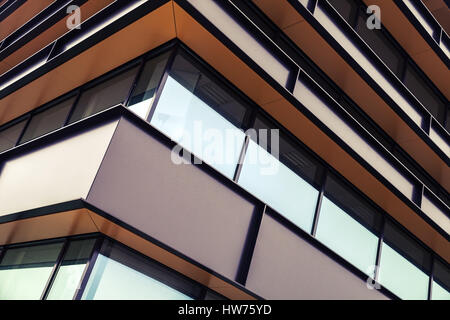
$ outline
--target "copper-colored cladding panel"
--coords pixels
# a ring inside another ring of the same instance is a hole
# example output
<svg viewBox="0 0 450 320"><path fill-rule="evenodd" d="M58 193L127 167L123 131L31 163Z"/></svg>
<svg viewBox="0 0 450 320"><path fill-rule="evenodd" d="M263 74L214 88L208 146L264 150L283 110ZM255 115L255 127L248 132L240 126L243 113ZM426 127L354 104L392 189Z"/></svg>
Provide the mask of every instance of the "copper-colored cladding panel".
<svg viewBox="0 0 450 320"><path fill-rule="evenodd" d="M66 24L68 15L64 19L60 20L51 27L37 36L13 53L5 58L0 65L0 74L5 72L40 50L50 43L55 40L68 31ZM79 8L82 12L81 21L84 21L114 1L115 0L89 0Z"/></svg>
<svg viewBox="0 0 450 320"><path fill-rule="evenodd" d="M255 299L252 296L242 291L230 284L213 275L170 252L152 243L95 213L91 212L91 216L94 222L97 226L100 232L142 253L147 256L156 260L173 269L206 286L231 299Z"/></svg>
<svg viewBox="0 0 450 320"><path fill-rule="evenodd" d="M446 32L448 34L450 34L450 10L446 3L445 4L445 0L422 0L422 1L427 7L436 19Z"/></svg>
<svg viewBox="0 0 450 320"><path fill-rule="evenodd" d="M26 1L20 6L12 13L2 21L0 23L0 41L1 41L24 24L49 5L56 0L32 0L30 1Z"/></svg>
<svg viewBox="0 0 450 320"><path fill-rule="evenodd" d="M327 42L309 23L304 20L295 24L283 29L283 30L321 69L374 120L407 152L443 186L450 191L450 169L446 164L393 110L356 72ZM261 4L261 9L274 21L279 21L283 19L275 14L287 15L291 16L294 12L298 15L300 20L301 15L292 7L286 6L285 11L273 11L270 5L263 6L266 2L254 1Z"/></svg>
<svg viewBox="0 0 450 320"><path fill-rule="evenodd" d="M75 235L87 233L97 232L97 229L93 223L86 209L78 209L75 210L19 220L6 223L0 224L0 245L4 245L17 243Z"/></svg>
<svg viewBox="0 0 450 320"><path fill-rule="evenodd" d="M167 3L134 23L126 27L94 46L88 49L69 61L61 65L9 95L0 101L0 124L7 122L99 76L160 45L176 37L171 3Z"/></svg>
<svg viewBox="0 0 450 320"><path fill-rule="evenodd" d="M450 88L448 84L450 76L450 71L442 60L433 50L418 31L409 21L399 8L393 1L377 0L363 0L368 5L378 5L381 10L381 19L382 23L425 73L448 99L450 99Z"/></svg>
<svg viewBox="0 0 450 320"><path fill-rule="evenodd" d="M442 255L446 260L450 262L450 244L445 238L434 230L410 208L364 168L291 104L286 100L251 69L239 59L225 46L198 23L178 5L174 3L177 31L178 37L230 81L243 91L303 142L338 171L412 232L425 243ZM316 43L312 43L311 47L319 48L316 54L326 51Z"/></svg>
<svg viewBox="0 0 450 320"><path fill-rule="evenodd" d="M270 7L273 14L274 20L273 20L276 24L278 26L283 29L299 22L304 21L303 17L292 11L291 5L287 2L283 1L277 1L275 6L273 0L253 0L253 2L259 6L264 7Z"/></svg>

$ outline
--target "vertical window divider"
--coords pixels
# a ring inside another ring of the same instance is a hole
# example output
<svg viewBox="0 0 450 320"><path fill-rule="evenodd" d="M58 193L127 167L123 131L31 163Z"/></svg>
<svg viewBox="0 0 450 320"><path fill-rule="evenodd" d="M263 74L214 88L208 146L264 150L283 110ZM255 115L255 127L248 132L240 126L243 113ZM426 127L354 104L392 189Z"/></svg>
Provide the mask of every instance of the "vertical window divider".
<svg viewBox="0 0 450 320"><path fill-rule="evenodd" d="M379 280L379 273L381 256L383 241L384 243L384 233L386 222L386 217L383 215L382 223L380 233L380 237L379 235L377 250L375 263L375 267L373 279L376 284Z"/></svg>
<svg viewBox="0 0 450 320"><path fill-rule="evenodd" d="M139 67L131 86L126 98L124 101L124 106L128 106L129 102L140 78L143 71L146 60L145 57L143 57L139 60L141 60L139 63Z"/></svg>
<svg viewBox="0 0 450 320"><path fill-rule="evenodd" d="M324 194L325 184L326 179L327 175L327 168L323 168L321 176L319 180L320 180L320 190L318 198L316 204L316 206L313 219L313 224L311 228L311 232L310 232L313 237L315 237L317 229L320 212L321 207Z"/></svg>
<svg viewBox="0 0 450 320"><path fill-rule="evenodd" d="M237 184L242 168L243 164L250 140L250 136L247 134L245 134L245 138L241 150L233 177L233 181ZM256 108L252 108L245 117L243 123L242 128L243 130L247 130L251 129L254 125L256 120L257 114Z"/></svg>
<svg viewBox="0 0 450 320"><path fill-rule="evenodd" d="M179 46L175 46L172 50L172 52L169 58L168 59L164 72L158 84L158 86L148 115L146 120L150 123L163 90L167 80L169 76L169 73L173 65L175 58L180 50L181 50Z"/></svg>
<svg viewBox="0 0 450 320"><path fill-rule="evenodd" d="M255 206L249 226L247 234L241 256L238 268L236 278L236 282L237 282L245 286L247 279L254 251L256 244L259 231L262 221L264 215L267 209L267 205L259 201Z"/></svg>
<svg viewBox="0 0 450 320"><path fill-rule="evenodd" d="M64 122L63 127L68 125L69 122L79 101L82 91L80 87L79 89L77 89L76 97L72 105Z"/></svg>
<svg viewBox="0 0 450 320"><path fill-rule="evenodd" d="M6 251L7 251L6 247L2 247L0 250L0 263L2 262L3 256L4 256Z"/></svg>
<svg viewBox="0 0 450 320"><path fill-rule="evenodd" d="M63 259L68 247L69 243L69 239L67 237L64 241L63 245L55 263L45 286L42 294L40 300L45 300L47 297L49 293L51 287L56 277L56 275L58 271Z"/></svg>
<svg viewBox="0 0 450 320"><path fill-rule="evenodd" d="M102 245L104 241L104 237L102 236L97 239L91 254L89 260L86 265L79 283L73 297L73 300L81 300L82 297L87 284L98 256L100 252Z"/></svg>
<svg viewBox="0 0 450 320"><path fill-rule="evenodd" d="M435 257L434 259L434 254L431 250L431 264L429 280L428 286L428 290L427 299L430 300L432 299L432 286L434 279L434 265Z"/></svg>
<svg viewBox="0 0 450 320"><path fill-rule="evenodd" d="M20 143L29 125L31 121L32 116L30 112L27 116L27 119L25 124L15 144L15 146L18 146Z"/></svg>

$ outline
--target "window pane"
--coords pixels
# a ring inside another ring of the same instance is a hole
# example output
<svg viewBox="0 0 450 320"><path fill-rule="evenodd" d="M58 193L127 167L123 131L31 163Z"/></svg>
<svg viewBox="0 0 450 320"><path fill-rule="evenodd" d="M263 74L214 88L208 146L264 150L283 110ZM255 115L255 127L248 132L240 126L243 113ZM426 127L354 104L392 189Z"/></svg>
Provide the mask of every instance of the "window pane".
<svg viewBox="0 0 450 320"><path fill-rule="evenodd" d="M435 258L433 273L433 279L434 279L432 287L432 294L431 298L434 300L450 300L450 266L443 263L436 259Z"/></svg>
<svg viewBox="0 0 450 320"><path fill-rule="evenodd" d="M71 241L58 270L50 291L46 299L49 300L72 300L91 253L96 239L85 239L83 240L79 240Z"/></svg>
<svg viewBox="0 0 450 320"><path fill-rule="evenodd" d="M442 124L444 123L445 119L445 109L446 107L444 103L433 91L430 86L426 83L415 69L409 64L408 64L406 69L404 81L405 84L408 88L417 98L432 115Z"/></svg>
<svg viewBox="0 0 450 320"><path fill-rule="evenodd" d="M328 198L323 197L316 234L316 238L369 276L373 277L374 266L376 262L376 258L378 242L378 237L367 229L332 202Z"/></svg>
<svg viewBox="0 0 450 320"><path fill-rule="evenodd" d="M422 271L385 243L383 243L380 263L379 276L379 282L384 286L402 299L406 299L423 300L427 299L429 276Z"/></svg>
<svg viewBox="0 0 450 320"><path fill-rule="evenodd" d="M194 283L157 264L152 261L134 253L121 246L107 242L102 251L98 256L94 267L84 292L83 299L90 300L103 300L128 299L151 300L155 299L166 300L190 300L192 296L198 296L200 292L200 287Z"/></svg>
<svg viewBox="0 0 450 320"><path fill-rule="evenodd" d="M0 264L0 300L14 300L18 299L29 300L36 300L40 298L62 247L62 242L57 243L18 248L12 248L7 250Z"/></svg>
<svg viewBox="0 0 450 320"><path fill-rule="evenodd" d="M128 94L137 71L137 67L135 67L99 84L83 92L77 104L73 114L70 120L70 123L80 120L113 106L124 102Z"/></svg>
<svg viewBox="0 0 450 320"><path fill-rule="evenodd" d="M277 211L305 231L310 232L312 225L317 199L320 192L300 177L293 171L252 140L250 140L245 158L239 178L238 184Z"/></svg>
<svg viewBox="0 0 450 320"><path fill-rule="evenodd" d="M0 152L1 152L14 147L16 144L23 129L25 125L26 121L22 121L6 129L2 130L0 130Z"/></svg>
<svg viewBox="0 0 450 320"><path fill-rule="evenodd" d="M143 70L129 103L129 109L131 110L144 119L147 119L159 82L164 72L170 52L161 55L146 62Z"/></svg>
<svg viewBox="0 0 450 320"><path fill-rule="evenodd" d="M384 234L384 240L381 251L380 267L379 272L379 282L384 286L403 299L427 299L429 276L431 265L431 255L420 244L388 220L385 225Z"/></svg>
<svg viewBox="0 0 450 320"><path fill-rule="evenodd" d="M75 98L71 98L33 116L21 140L21 143L31 140L52 131L62 127L74 102Z"/></svg>
<svg viewBox="0 0 450 320"><path fill-rule="evenodd" d="M357 24L356 31L371 48L381 59L393 73L400 77L402 61L402 57L400 53L390 41L386 36L381 29L371 29L367 28L367 24L368 15L361 11L359 11Z"/></svg>
<svg viewBox="0 0 450 320"><path fill-rule="evenodd" d="M170 75L167 80L151 120L151 124L185 148L229 178L233 178L236 167L245 136L239 128L248 109L238 102L221 88L187 62L182 57L177 57Z"/></svg>
<svg viewBox="0 0 450 320"><path fill-rule="evenodd" d="M328 1L338 12L347 22L351 23L352 18L353 14L356 10L357 6L357 3L353 0L328 0Z"/></svg>

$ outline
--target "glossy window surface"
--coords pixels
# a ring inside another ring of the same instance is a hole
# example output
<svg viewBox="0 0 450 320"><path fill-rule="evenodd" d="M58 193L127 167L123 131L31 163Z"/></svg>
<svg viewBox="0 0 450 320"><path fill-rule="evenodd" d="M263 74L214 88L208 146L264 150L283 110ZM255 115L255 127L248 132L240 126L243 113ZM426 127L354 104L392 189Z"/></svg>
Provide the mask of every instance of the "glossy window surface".
<svg viewBox="0 0 450 320"><path fill-rule="evenodd" d="M433 278L431 296L431 300L450 300L450 266L446 265L439 260L435 259L434 263L433 272Z"/></svg>
<svg viewBox="0 0 450 320"><path fill-rule="evenodd" d="M130 251L125 247L107 242L98 256L83 295L82 299L91 300L97 300L108 299L112 300L121 299L128 300L128 299L151 300L155 299L166 300L189 300L200 291L200 288L186 279L166 269L150 260Z"/></svg>
<svg viewBox="0 0 450 320"><path fill-rule="evenodd" d="M260 144L256 143L252 137L249 142L240 174L238 184L277 211L289 220L307 232L311 230L316 205L319 191L304 179L313 180L317 169L316 164L305 154L300 151L283 136L279 137L278 131L261 131L272 129L258 118L254 128L260 133L258 139Z"/></svg>
<svg viewBox="0 0 450 320"><path fill-rule="evenodd" d="M27 120L25 120L18 123L0 131L0 152L1 152L14 147L16 144L25 125L26 121Z"/></svg>
<svg viewBox="0 0 450 320"><path fill-rule="evenodd" d="M166 82L150 123L180 145L210 165L229 178L233 177L245 137L243 131L239 129L245 115L247 108L240 103L182 57L178 56L175 61L169 77Z"/></svg>
<svg viewBox="0 0 450 320"><path fill-rule="evenodd" d="M157 88L165 69L170 52L165 54L164 54L146 61L144 67L128 104L128 108L134 112L142 118L146 120L148 116L155 97Z"/></svg>
<svg viewBox="0 0 450 320"><path fill-rule="evenodd" d="M316 234L316 238L355 266L363 272L372 277L376 260L376 256L378 243L378 237L349 215L326 197L323 197L322 201L319 219Z"/></svg>
<svg viewBox="0 0 450 320"><path fill-rule="evenodd" d="M136 76L137 67L133 67L133 68L98 84L91 88L84 91L76 105L75 109L71 117L70 122L71 123L92 115L108 108L121 103L124 103L130 91L132 83Z"/></svg>
<svg viewBox="0 0 450 320"><path fill-rule="evenodd" d="M21 143L31 140L52 131L62 127L64 124L68 116L68 114L76 98L72 98L62 102L43 111L32 116L29 124L20 142Z"/></svg>
<svg viewBox="0 0 450 320"><path fill-rule="evenodd" d="M85 239L83 240L77 240L71 241L64 255L63 260L57 272L49 293L46 298L48 300L72 300L78 287L87 262L91 254L96 239Z"/></svg>
<svg viewBox="0 0 450 320"><path fill-rule="evenodd" d="M382 245L379 272L379 282L384 286L402 299L413 299L420 300L427 299L428 291L429 276L431 268L431 256L419 243L390 221L386 221L384 232L384 241Z"/></svg>
<svg viewBox="0 0 450 320"><path fill-rule="evenodd" d="M62 242L17 248L11 248L7 250L0 264L0 300L36 300L40 299L47 282L57 259L63 244Z"/></svg>

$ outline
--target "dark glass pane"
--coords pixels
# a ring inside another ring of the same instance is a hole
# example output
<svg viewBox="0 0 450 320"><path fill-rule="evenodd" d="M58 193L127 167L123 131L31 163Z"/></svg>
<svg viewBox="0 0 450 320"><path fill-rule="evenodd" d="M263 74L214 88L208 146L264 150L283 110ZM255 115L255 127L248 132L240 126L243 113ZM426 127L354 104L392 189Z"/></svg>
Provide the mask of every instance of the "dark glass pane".
<svg viewBox="0 0 450 320"><path fill-rule="evenodd" d="M273 138L271 129L277 129L275 125L264 117L258 114L253 127L258 132L258 141L256 141L254 136L250 135L252 139L269 152L273 151L272 143L277 142L278 144L279 160L293 171L310 182L317 184L317 177L319 169L319 165L314 159L289 137L279 130L279 139Z"/></svg>
<svg viewBox="0 0 450 320"><path fill-rule="evenodd" d="M437 95L428 85L415 69L415 68L408 63L405 75L404 82L407 87L417 98L432 115L442 124L444 123L445 119L445 109L446 107L444 103Z"/></svg>
<svg viewBox="0 0 450 320"><path fill-rule="evenodd" d="M91 254L96 239L84 239L82 240L74 240L70 242L67 250L64 255L63 260L58 270L54 281L53 281L51 289L47 297L47 300L68 300L73 299L75 293L80 281L86 265Z"/></svg>
<svg viewBox="0 0 450 320"><path fill-rule="evenodd" d="M248 108L234 97L234 96L228 93L224 85L220 86L203 73L182 56L178 55L175 60L171 70L170 75L177 81L208 105L237 127L241 127L243 121Z"/></svg>
<svg viewBox="0 0 450 320"><path fill-rule="evenodd" d="M62 127L74 102L75 98L71 98L62 102L43 111L34 115L33 116L21 140L21 143L31 140L52 131Z"/></svg>
<svg viewBox="0 0 450 320"><path fill-rule="evenodd" d="M386 36L381 29L370 29L366 26L368 15L361 11L359 11L356 29L356 31L371 48L381 59L393 73L400 77L401 69L403 58L400 52L390 40Z"/></svg>
<svg viewBox="0 0 450 320"><path fill-rule="evenodd" d="M137 114L144 119L147 119L151 107L156 93L157 87L166 67L168 58L171 52L167 53L151 59L146 62L137 84L133 92L133 94L128 105L129 109Z"/></svg>
<svg viewBox="0 0 450 320"><path fill-rule="evenodd" d="M40 245L35 245L27 247L13 248L7 250L0 264L0 300L21 299L39 299L42 294L58 256L62 247L62 242Z"/></svg>
<svg viewBox="0 0 450 320"><path fill-rule="evenodd" d="M429 252L419 243L415 240L393 223L387 219L385 226L384 233L384 241L408 259L425 272L429 274L431 267L431 256Z"/></svg>
<svg viewBox="0 0 450 320"><path fill-rule="evenodd" d="M23 129L25 125L26 121L23 121L9 127L6 129L0 130L0 152L1 152L14 147L16 144Z"/></svg>
<svg viewBox="0 0 450 320"><path fill-rule="evenodd" d="M450 300L450 266L436 259L435 259L434 263L433 278L432 297L433 300Z"/></svg>
<svg viewBox="0 0 450 320"><path fill-rule="evenodd" d="M95 265L83 295L83 299L91 300L100 299L178 299L182 300L199 297L201 293L201 286L194 282L167 268L116 243L106 241L103 246L100 253L97 258Z"/></svg>
<svg viewBox="0 0 450 320"><path fill-rule="evenodd" d="M337 204L356 220L374 233L379 234L380 232L382 221L382 216L375 208L348 186L346 185L333 175L329 174L327 177L324 191L326 196L330 198L333 202Z"/></svg>
<svg viewBox="0 0 450 320"><path fill-rule="evenodd" d="M124 102L131 88L132 83L135 78L137 70L137 66L99 84L83 92L77 104L73 114L70 120L70 123L80 120L113 106Z"/></svg>
<svg viewBox="0 0 450 320"><path fill-rule="evenodd" d="M357 7L357 4L355 0L328 0L328 1L338 12L346 21L350 23L352 19L354 13Z"/></svg>
<svg viewBox="0 0 450 320"><path fill-rule="evenodd" d="M207 289L206 296L205 294L204 300L228 300L227 298L221 295L214 291Z"/></svg>

